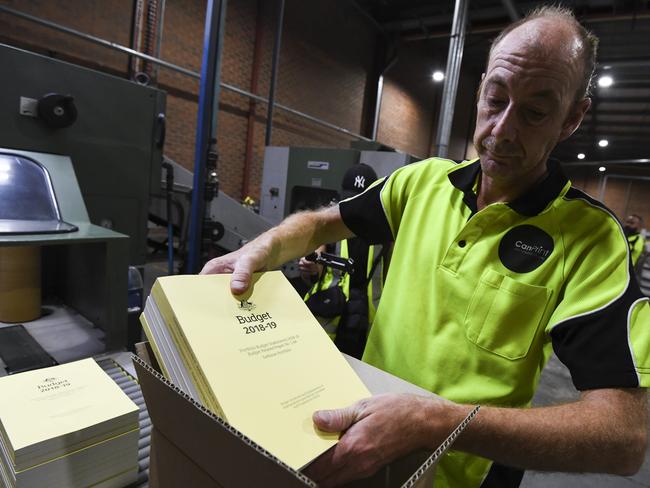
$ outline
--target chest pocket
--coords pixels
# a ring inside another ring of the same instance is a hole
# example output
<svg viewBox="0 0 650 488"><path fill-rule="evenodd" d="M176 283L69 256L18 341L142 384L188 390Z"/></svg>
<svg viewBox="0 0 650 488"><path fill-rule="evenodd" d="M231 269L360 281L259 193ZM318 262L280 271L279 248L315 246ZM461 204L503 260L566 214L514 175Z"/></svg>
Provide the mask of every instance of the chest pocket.
<svg viewBox="0 0 650 488"><path fill-rule="evenodd" d="M522 283L488 268L483 273L470 301L465 317L466 336L471 342L484 349L510 360L520 359L526 356L535 337L552 292L549 288Z"/></svg>

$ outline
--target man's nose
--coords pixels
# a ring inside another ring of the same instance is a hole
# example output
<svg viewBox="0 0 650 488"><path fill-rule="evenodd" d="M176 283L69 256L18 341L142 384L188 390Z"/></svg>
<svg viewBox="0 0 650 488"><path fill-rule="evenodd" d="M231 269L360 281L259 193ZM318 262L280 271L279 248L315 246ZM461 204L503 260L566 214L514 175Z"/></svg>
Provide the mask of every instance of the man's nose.
<svg viewBox="0 0 650 488"><path fill-rule="evenodd" d="M500 142L514 142L517 137L517 114L512 104L509 104L505 110L499 114L498 118L492 130L492 134L495 138L497 143Z"/></svg>

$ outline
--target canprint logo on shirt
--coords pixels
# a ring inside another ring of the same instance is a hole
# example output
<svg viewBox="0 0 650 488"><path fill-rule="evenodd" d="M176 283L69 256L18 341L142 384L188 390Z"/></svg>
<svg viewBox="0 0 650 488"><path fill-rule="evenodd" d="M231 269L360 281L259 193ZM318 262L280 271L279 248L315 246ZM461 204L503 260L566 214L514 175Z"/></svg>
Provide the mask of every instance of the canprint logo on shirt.
<svg viewBox="0 0 650 488"><path fill-rule="evenodd" d="M354 187L362 189L366 188L365 187L365 177L360 175L355 177L354 186Z"/></svg>
<svg viewBox="0 0 650 488"><path fill-rule="evenodd" d="M554 243L552 237L542 229L531 225L522 225L510 229L503 237L499 245L499 257L504 266L512 271L519 273L526 273L532 271L542 265L552 253L554 248Z"/></svg>

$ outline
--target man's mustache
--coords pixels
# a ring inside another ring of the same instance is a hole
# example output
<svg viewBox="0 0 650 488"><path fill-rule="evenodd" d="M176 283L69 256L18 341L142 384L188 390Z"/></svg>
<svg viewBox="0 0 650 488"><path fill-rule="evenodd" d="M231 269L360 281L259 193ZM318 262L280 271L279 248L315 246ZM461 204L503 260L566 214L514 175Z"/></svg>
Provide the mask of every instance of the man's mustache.
<svg viewBox="0 0 650 488"><path fill-rule="evenodd" d="M481 141L481 146L489 151L494 154L505 157L517 157L522 155L522 153L518 146L514 144L504 143L497 143L495 136L488 136Z"/></svg>

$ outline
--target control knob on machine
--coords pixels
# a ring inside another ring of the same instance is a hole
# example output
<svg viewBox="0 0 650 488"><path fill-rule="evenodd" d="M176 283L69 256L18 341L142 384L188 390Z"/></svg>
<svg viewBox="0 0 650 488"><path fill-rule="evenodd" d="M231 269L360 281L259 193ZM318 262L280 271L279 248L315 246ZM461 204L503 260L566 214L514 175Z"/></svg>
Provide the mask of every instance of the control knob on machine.
<svg viewBox="0 0 650 488"><path fill-rule="evenodd" d="M63 95L55 93L51 93L45 95L38 100L37 108L38 116L48 127L55 129L65 128L71 125L76 121L77 115L77 110L72 96L68 95Z"/></svg>

